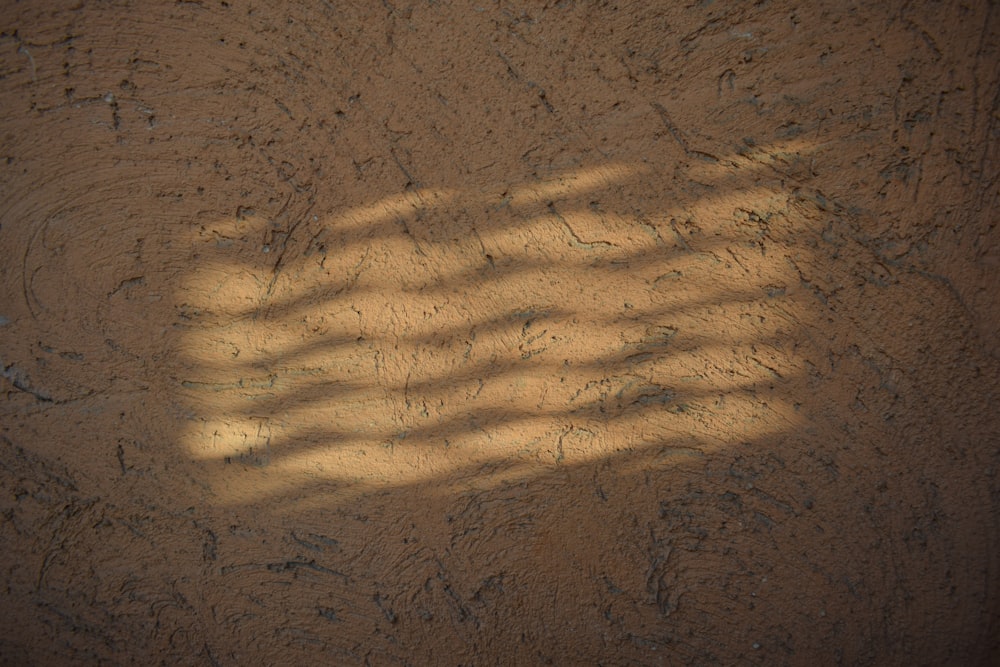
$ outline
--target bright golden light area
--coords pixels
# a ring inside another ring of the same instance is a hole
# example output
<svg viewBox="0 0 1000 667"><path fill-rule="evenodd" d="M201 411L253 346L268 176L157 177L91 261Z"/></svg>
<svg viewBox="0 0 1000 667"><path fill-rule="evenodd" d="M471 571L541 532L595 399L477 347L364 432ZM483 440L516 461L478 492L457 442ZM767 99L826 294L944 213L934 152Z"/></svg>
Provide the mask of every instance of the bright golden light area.
<svg viewBox="0 0 1000 667"><path fill-rule="evenodd" d="M213 468L206 478L221 498L237 504L307 485L355 492L447 477L472 488L521 477L542 466L569 466L630 450L634 466L675 465L714 449L800 428L793 395L806 366L786 322L808 321L813 296L801 287L809 253L795 244L795 233L822 205L819 195L773 189L775 164L808 158L808 145L789 143L691 167L706 189L696 201L646 189L665 180L641 165L614 163L559 172L485 193L423 188L323 214L313 213L276 235L267 217L247 210L200 231L201 262L187 274L182 296L186 326L181 350L187 370L176 382L191 411L182 441L190 455ZM783 252L769 253L776 238L786 245ZM650 200L662 211L650 217Z"/></svg>

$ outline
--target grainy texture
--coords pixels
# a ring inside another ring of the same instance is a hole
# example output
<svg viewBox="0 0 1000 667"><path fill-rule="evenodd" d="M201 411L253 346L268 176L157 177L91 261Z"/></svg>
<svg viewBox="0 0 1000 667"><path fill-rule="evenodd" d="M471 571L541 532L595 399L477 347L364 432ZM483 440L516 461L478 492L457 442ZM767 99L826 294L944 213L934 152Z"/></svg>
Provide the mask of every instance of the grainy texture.
<svg viewBox="0 0 1000 667"><path fill-rule="evenodd" d="M994 3L681 3L217 2L3 2L0 14L0 543L2 547L0 661L6 664L364 664L381 665L986 664L1000 662L1000 345L998 198L1000 191L1000 11Z"/></svg>

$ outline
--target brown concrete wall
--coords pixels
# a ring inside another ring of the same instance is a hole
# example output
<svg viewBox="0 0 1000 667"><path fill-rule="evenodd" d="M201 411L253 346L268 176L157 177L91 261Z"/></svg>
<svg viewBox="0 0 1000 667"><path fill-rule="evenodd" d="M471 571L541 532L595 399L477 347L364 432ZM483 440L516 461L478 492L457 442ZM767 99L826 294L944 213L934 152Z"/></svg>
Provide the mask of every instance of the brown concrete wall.
<svg viewBox="0 0 1000 667"><path fill-rule="evenodd" d="M7 664L767 664L988 664L1000 659L998 339L998 167L1000 10L990 3L681 3L3 2L0 18L0 542L2 546L0 662Z"/></svg>

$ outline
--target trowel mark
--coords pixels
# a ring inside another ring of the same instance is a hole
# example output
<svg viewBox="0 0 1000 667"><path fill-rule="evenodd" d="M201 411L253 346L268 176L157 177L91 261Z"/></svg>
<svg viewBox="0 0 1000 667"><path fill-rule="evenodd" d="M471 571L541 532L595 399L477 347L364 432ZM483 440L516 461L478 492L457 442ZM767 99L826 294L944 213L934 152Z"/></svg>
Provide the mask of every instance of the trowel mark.
<svg viewBox="0 0 1000 667"><path fill-rule="evenodd" d="M6 379L17 389L33 396L37 399L44 402L53 402L51 395L44 391L32 388L30 378L28 374L13 364L4 365L0 359L0 375Z"/></svg>

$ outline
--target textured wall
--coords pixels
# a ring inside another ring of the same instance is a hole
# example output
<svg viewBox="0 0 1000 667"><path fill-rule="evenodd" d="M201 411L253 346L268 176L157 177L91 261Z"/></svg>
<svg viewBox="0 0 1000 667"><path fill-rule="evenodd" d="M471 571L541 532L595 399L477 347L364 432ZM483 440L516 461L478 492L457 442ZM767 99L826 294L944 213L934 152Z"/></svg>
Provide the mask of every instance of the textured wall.
<svg viewBox="0 0 1000 667"><path fill-rule="evenodd" d="M1000 127L1000 8L983 3L673 3L221 2L4 3L0 12L0 547L2 551L2 663L337 664L977 664L1000 660L1000 508L998 142Z"/></svg>

